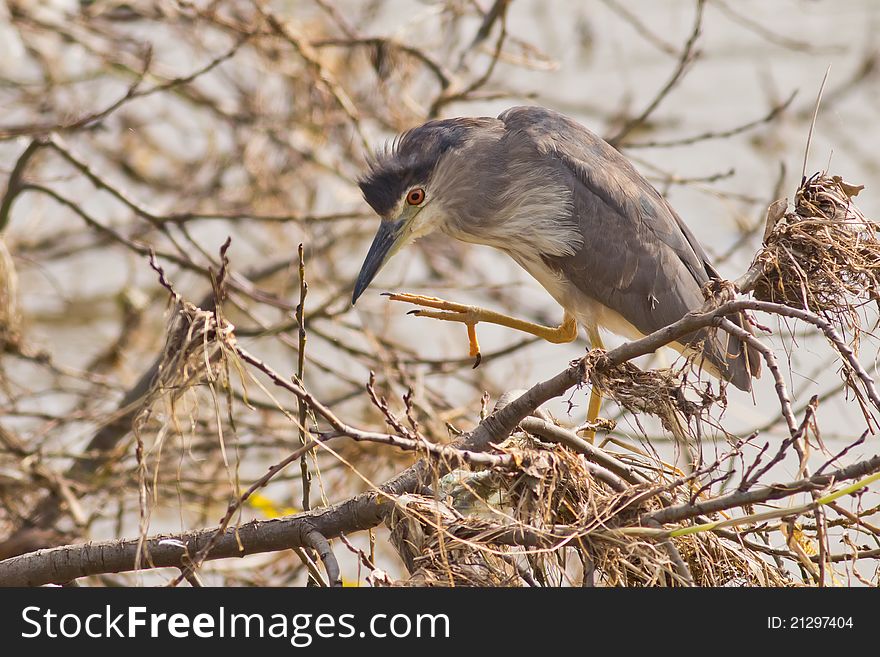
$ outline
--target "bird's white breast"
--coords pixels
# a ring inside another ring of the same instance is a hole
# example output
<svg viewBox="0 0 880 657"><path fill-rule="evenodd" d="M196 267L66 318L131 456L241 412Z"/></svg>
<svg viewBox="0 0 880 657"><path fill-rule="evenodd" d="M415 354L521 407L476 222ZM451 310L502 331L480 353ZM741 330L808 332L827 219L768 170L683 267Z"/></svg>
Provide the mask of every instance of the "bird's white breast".
<svg viewBox="0 0 880 657"><path fill-rule="evenodd" d="M546 265L544 261L517 253L515 249L505 249L513 259L544 287L547 291L563 308L576 317L579 322L589 329L602 328L628 339L637 339L645 335L617 312L585 294L582 290Z"/></svg>
<svg viewBox="0 0 880 657"><path fill-rule="evenodd" d="M602 328L627 339L635 340L646 336L617 312L585 294L573 284L548 267L542 260L524 257L512 251L508 251L509 255L540 283L563 308L575 316L578 321L588 329ZM667 346L687 356L697 355L700 368L717 378L722 378L718 368L705 358L699 358L699 354L678 342L671 342Z"/></svg>

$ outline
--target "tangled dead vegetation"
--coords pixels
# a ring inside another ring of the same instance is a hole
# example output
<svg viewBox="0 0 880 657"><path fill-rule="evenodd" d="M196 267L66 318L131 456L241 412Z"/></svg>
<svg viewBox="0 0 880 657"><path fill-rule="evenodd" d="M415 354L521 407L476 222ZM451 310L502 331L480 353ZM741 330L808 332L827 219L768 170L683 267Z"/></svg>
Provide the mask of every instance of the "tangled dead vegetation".
<svg viewBox="0 0 880 657"><path fill-rule="evenodd" d="M167 279L154 254L150 255L150 265L159 275L160 284L170 293L171 307L167 328L165 344L158 362L156 374L145 397L145 402L135 422L136 427L147 421L155 401L162 399L167 402L166 416L172 422L176 421L175 404L180 397L194 388L206 384L211 388L214 399L218 398L215 384L219 383L223 390L229 390L229 355L235 343L234 326L226 320L221 310L223 300L226 294L224 279L228 264L226 252L230 244L229 239L220 250L222 266L218 275L213 277L214 289L212 296L214 308L204 309L183 298Z"/></svg>
<svg viewBox="0 0 880 657"><path fill-rule="evenodd" d="M639 518L663 507L687 501L688 496L699 497L699 490L672 467L628 452L611 455L628 461L646 482L620 491L597 479L588 468L588 460L566 447L550 444L521 431L498 447L500 452L514 456L515 469L493 468L474 471L456 470L437 482L437 496L404 494L394 500L394 509L387 521L391 537L411 576L401 584L423 586L548 586L571 585L604 586L793 586L790 574L767 561L757 547L708 531L692 533L669 539L639 525Z"/></svg>
<svg viewBox="0 0 880 657"><path fill-rule="evenodd" d="M856 344L864 323L865 305L880 303L880 225L864 216L852 200L864 187L845 182L840 176L817 173L804 181L796 193L793 211L772 210L768 215L763 247L752 265L761 271L752 289L755 298L786 305L818 314L847 330Z"/></svg>
<svg viewBox="0 0 880 657"><path fill-rule="evenodd" d="M719 391L714 393L712 384L697 377L695 381L689 380L691 365L689 361L677 369L665 368L644 370L629 361L613 367L590 368L590 380L602 393L632 414L636 424L640 415L652 415L660 419L663 428L671 434L679 444L686 444L691 433L699 438L701 420L708 419L708 413L713 407L722 409L727 404L723 386L719 386Z"/></svg>

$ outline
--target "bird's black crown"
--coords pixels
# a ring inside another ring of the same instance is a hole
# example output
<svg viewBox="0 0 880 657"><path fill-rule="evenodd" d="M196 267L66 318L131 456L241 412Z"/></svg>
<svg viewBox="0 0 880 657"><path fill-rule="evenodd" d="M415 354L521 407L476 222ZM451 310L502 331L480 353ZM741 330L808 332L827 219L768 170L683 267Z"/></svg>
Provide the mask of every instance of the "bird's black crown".
<svg viewBox="0 0 880 657"><path fill-rule="evenodd" d="M479 123L480 119L467 119L459 118L431 121L404 133L384 148L379 150L368 162L369 170L358 182L367 203L381 216L388 216L404 193L414 186L427 184L437 164L447 152L460 146L465 142L471 129Z"/></svg>

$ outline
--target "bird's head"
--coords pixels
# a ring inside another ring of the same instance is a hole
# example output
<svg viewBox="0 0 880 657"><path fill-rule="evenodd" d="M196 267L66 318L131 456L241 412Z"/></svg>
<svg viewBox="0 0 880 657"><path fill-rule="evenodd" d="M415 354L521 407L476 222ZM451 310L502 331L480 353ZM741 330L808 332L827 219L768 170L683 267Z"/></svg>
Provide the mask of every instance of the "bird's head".
<svg viewBox="0 0 880 657"><path fill-rule="evenodd" d="M467 177L474 164L466 155L475 146L486 141L496 141L499 133L494 119L459 119L431 121L405 133L371 159L368 172L358 181L365 199L381 218L381 223L367 254L355 284L352 300L354 304L387 261L404 246L434 231L453 232L450 227L462 214L458 206L463 188L467 188Z"/></svg>

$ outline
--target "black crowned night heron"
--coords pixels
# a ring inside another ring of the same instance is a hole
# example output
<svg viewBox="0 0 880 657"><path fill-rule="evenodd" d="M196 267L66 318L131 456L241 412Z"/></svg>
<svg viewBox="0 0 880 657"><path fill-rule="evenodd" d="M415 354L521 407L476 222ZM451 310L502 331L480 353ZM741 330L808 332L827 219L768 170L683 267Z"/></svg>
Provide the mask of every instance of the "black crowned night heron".
<svg viewBox="0 0 880 657"><path fill-rule="evenodd" d="M566 312L559 327L547 327L479 308L417 295L395 294L390 298L430 308L412 314L466 324L473 356L480 355L474 325L485 321L521 330L555 343L574 341L578 322L584 325L594 347L601 347L600 327L634 340L674 322L703 305L702 285L719 276L690 230L660 194L617 150L576 122L556 112L538 107L515 107L494 118L458 118L431 121L400 136L389 149L377 153L360 185L366 200L382 220L354 287L354 304L384 264L403 246L435 230L466 242L488 245L508 254L551 294ZM683 352L700 350L707 369L745 391L751 388L751 376L758 376L759 356L734 337L720 332L713 336L698 332L674 346ZM598 416L600 397L593 393L588 414L590 422ZM749 327L742 316L736 323Z"/></svg>

